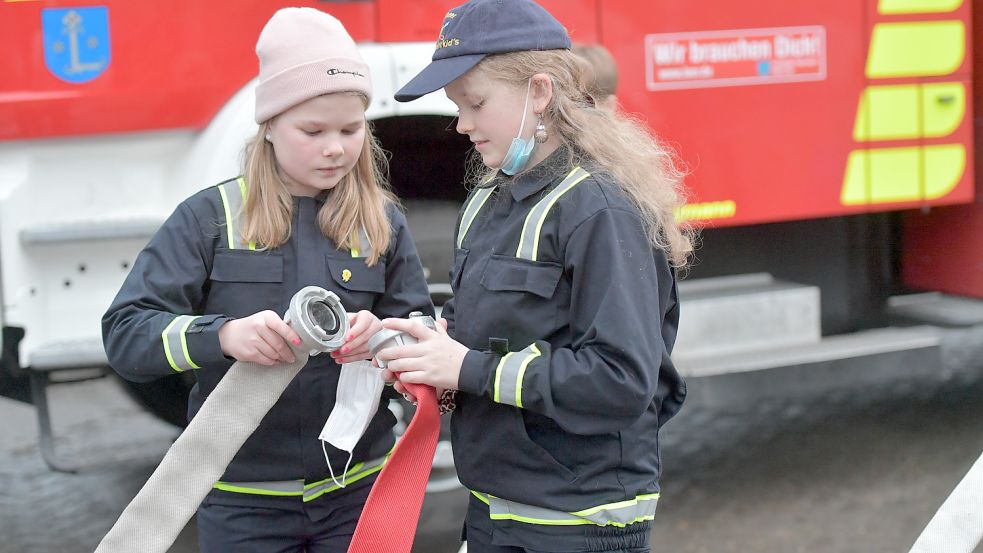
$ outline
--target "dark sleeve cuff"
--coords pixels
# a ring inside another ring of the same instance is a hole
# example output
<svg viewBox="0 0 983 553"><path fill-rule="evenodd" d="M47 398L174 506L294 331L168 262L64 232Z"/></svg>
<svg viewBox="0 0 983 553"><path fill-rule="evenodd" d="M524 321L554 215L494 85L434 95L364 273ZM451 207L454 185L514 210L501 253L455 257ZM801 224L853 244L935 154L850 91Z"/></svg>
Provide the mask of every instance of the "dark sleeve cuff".
<svg viewBox="0 0 983 553"><path fill-rule="evenodd" d="M492 389L492 382L495 372L495 368L502 357L492 352L485 352L474 350L469 350L464 359L459 376L458 387L461 391L475 395L488 395Z"/></svg>
<svg viewBox="0 0 983 553"><path fill-rule="evenodd" d="M226 365L231 360L222 353L218 332L222 325L233 318L222 315L205 315L196 319L188 329L185 336L191 361L199 367L213 366L217 364Z"/></svg>

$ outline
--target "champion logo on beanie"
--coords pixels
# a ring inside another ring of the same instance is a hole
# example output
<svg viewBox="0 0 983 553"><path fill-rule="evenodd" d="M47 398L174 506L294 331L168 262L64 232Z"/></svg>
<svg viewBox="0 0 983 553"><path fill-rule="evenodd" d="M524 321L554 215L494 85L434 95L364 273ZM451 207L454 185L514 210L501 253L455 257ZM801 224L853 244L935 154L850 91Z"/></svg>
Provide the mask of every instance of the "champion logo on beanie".
<svg viewBox="0 0 983 553"><path fill-rule="evenodd" d="M337 92L355 92L363 94L370 99L372 86L369 69L359 53L354 41L340 22L332 16L316 8L281 8L267 22L257 41L256 52L259 62L259 83L256 89L255 121L262 123L294 106L317 96Z"/></svg>

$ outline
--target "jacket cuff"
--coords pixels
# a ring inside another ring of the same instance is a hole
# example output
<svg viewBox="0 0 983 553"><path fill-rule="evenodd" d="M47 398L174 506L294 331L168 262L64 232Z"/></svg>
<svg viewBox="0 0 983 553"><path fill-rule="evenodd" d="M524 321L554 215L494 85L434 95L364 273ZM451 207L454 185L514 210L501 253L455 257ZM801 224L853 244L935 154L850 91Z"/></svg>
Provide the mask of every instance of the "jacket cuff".
<svg viewBox="0 0 983 553"><path fill-rule="evenodd" d="M227 364L229 360L222 352L218 336L218 332L222 325L233 318L223 315L206 315L196 318L185 333L190 360L199 367L213 366L217 364Z"/></svg>
<svg viewBox="0 0 983 553"><path fill-rule="evenodd" d="M464 359L459 376L458 387L461 391L474 395L488 395L492 389L491 382L495 373L495 369L502 356L492 352L485 352L474 350L469 350Z"/></svg>

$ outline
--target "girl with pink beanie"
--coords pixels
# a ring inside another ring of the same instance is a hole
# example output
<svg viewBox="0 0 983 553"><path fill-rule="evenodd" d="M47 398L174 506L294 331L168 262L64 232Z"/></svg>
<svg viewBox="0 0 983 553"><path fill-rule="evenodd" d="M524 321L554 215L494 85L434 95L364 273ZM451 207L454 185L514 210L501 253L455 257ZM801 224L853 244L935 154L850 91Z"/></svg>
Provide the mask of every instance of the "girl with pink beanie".
<svg viewBox="0 0 983 553"><path fill-rule="evenodd" d="M205 189L181 203L141 253L103 320L104 343L112 366L125 378L140 382L192 370L198 380L189 398L190 419L236 360L275 366L294 361L288 342L301 343L296 333L280 319L294 293L306 286L319 286L335 293L349 312L350 329L344 346L330 356L313 356L239 451L198 511L197 522L201 552L346 552L371 485L394 444L395 416L386 408L377 409L350 452L320 442L319 431L338 401L351 401L339 387L340 364L370 358L367 339L382 328L378 317L404 317L415 311L434 314L423 271L402 214L384 176L385 158L364 115L372 94L370 74L351 37L337 19L313 8L285 8L273 14L258 39L259 78L254 115L260 129L246 146L242 175Z"/></svg>

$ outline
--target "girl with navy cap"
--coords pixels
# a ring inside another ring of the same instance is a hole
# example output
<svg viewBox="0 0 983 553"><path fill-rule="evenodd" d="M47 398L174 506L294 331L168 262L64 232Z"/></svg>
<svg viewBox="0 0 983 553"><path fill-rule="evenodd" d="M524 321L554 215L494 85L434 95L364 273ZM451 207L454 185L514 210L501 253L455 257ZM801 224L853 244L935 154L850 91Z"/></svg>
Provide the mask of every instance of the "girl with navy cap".
<svg viewBox="0 0 983 553"><path fill-rule="evenodd" d="M460 108L456 131L468 135L486 170L474 185L458 219L452 281L455 296L443 309L443 322L435 331L408 320L384 320L384 326L413 334L420 342L383 351L377 356L388 362L388 377L443 389L446 406L455 405L451 426L455 462L461 482L471 490L464 531L470 553L647 551L660 490L659 429L681 408L686 388L671 359L679 314L675 273L685 266L692 249L691 233L675 224L674 211L681 203L682 175L671 152L634 120L594 105L587 63L570 51L570 38L562 25L539 5L527 0L473 0L446 13L431 64L396 93L396 100L408 101L440 89Z"/></svg>

